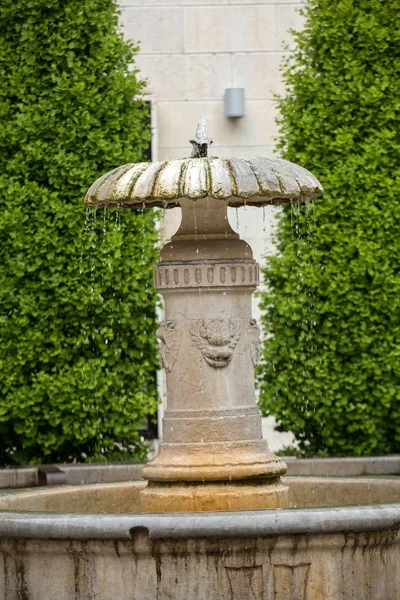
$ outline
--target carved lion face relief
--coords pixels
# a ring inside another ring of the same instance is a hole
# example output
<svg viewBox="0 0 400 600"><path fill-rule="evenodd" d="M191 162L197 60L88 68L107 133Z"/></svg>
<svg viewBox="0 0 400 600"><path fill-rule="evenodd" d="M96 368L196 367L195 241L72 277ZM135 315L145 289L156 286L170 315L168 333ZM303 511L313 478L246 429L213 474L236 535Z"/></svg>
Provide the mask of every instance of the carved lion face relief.
<svg viewBox="0 0 400 600"><path fill-rule="evenodd" d="M193 326L191 333L192 339L197 348L199 348L204 358L209 365L216 368L223 368L231 361L234 350L240 337L239 324L229 319L212 319L210 320L199 320Z"/></svg>

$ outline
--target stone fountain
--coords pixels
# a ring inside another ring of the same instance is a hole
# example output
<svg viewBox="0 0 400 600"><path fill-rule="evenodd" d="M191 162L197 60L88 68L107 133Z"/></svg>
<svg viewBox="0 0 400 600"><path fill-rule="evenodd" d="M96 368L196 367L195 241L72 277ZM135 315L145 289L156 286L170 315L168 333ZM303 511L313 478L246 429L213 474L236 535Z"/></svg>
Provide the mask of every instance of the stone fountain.
<svg viewBox="0 0 400 600"><path fill-rule="evenodd" d="M182 207L182 222L178 231L162 250L154 275L155 285L164 298L165 316L158 333L160 358L167 375L167 407L163 421L164 437L158 455L142 469L144 481L0 492L0 586L0 598L6 600L167 600L397 600L400 594L400 478L353 478L283 477L287 466L270 452L262 437L260 417L255 400L253 371L260 354L259 328L251 313L251 296L259 281L259 270L249 246L229 226L226 206L278 204L311 200L323 192L319 182L307 170L281 159L207 157L209 143L203 120L199 122L190 159L122 165L94 182L86 197L86 206L132 208L145 206Z"/></svg>
<svg viewBox="0 0 400 600"><path fill-rule="evenodd" d="M88 192L85 202L90 207L180 206L182 213L181 227L162 251L154 275L155 286L164 298L165 318L158 332L160 358L166 372L167 386L167 407L163 421L164 440L156 457L143 469L142 476L150 482L140 495L143 512L174 512L282 508L289 505L288 487L280 482L280 476L286 472L286 465L270 452L261 432L261 418L256 405L253 372L260 356L260 330L251 313L251 297L259 282L259 266L253 259L251 247L232 230L227 217L228 203L237 206L247 203L254 205L279 204L313 199L322 193L321 185L307 170L285 161L262 158L239 158L225 159L209 157L205 121L202 117L198 125L191 158L153 163L142 163L120 167L96 181Z"/></svg>

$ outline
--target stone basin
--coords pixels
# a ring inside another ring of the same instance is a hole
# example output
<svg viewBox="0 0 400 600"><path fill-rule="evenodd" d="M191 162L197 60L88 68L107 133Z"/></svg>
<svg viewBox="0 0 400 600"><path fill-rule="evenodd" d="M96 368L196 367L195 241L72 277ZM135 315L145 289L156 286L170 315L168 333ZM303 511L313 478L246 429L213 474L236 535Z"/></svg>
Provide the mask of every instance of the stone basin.
<svg viewBox="0 0 400 600"><path fill-rule="evenodd" d="M398 600L400 587L400 477L286 477L282 480L289 484L291 508L285 509L226 512L160 513L140 514L139 492L147 483L142 481L5 491L0 494L0 598L7 600L132 600L163 599L186 600L253 600Z"/></svg>

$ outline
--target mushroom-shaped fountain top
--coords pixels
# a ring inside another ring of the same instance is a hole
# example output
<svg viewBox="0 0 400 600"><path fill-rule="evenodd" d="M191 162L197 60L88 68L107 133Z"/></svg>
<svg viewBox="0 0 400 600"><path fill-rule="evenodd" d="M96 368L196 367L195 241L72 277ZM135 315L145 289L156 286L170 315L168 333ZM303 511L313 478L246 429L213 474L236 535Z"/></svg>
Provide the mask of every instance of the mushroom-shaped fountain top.
<svg viewBox="0 0 400 600"><path fill-rule="evenodd" d="M320 183L310 172L298 165L282 159L261 157L223 158L207 156L208 147L212 142L206 137L205 119L201 118L198 125L195 139L190 141L193 146L192 157L151 163L145 162L124 165L116 168L99 178L88 190L85 200L86 205L90 207L108 207L135 208L145 203L147 207L158 206L177 205L181 199L190 199L194 200L208 197L225 201L234 206L239 206L243 204L258 206L288 203L294 200L299 201L311 200L319 196L323 191Z"/></svg>

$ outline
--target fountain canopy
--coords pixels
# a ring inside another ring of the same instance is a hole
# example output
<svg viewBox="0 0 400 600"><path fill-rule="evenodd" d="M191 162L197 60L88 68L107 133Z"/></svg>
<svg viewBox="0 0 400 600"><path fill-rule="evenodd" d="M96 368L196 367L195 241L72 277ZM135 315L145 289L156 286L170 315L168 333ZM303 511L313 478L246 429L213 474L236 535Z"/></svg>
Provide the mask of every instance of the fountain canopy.
<svg viewBox="0 0 400 600"><path fill-rule="evenodd" d="M143 162L120 166L100 177L88 190L85 200L87 206L132 208L146 204L146 207L157 206L175 206L183 199L197 200L207 197L227 202L236 207L244 204L257 206L312 200L319 196L323 191L320 183L309 171L298 165L282 159L261 157L223 158L206 156L210 143L205 134L205 120L200 118L195 140L190 140L193 146L192 157L151 163Z"/></svg>

